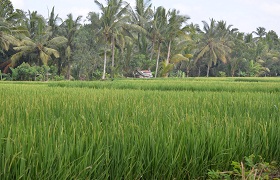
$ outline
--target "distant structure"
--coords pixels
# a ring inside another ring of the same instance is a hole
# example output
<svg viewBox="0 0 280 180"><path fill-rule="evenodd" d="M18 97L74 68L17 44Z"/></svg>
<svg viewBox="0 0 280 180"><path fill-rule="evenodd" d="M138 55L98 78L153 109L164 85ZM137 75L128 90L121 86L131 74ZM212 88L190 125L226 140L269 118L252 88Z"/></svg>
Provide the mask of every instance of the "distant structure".
<svg viewBox="0 0 280 180"><path fill-rule="evenodd" d="M151 71L149 70L136 70L134 73L134 77L137 78L152 78L153 76Z"/></svg>

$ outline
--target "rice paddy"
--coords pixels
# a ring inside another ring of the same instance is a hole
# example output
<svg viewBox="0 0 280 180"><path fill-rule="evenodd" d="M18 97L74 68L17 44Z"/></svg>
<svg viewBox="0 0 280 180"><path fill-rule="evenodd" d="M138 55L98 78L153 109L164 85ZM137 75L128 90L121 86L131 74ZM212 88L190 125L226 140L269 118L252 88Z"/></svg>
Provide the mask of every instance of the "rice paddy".
<svg viewBox="0 0 280 180"><path fill-rule="evenodd" d="M100 82L58 82L36 83L26 82L22 83L0 82L0 179L119 179L206 179L208 169L228 169L233 160L237 161L252 154L261 156L268 161L280 161L279 140L280 124L280 79L274 78L249 78L245 79L231 78L192 78L187 79L165 79L137 80L131 79Z"/></svg>

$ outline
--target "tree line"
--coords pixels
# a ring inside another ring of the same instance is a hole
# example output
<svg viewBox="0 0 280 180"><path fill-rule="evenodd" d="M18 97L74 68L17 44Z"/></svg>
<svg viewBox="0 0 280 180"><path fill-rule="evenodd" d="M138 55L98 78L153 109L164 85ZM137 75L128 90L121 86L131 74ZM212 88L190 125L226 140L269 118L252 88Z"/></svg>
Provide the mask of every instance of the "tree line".
<svg viewBox="0 0 280 180"><path fill-rule="evenodd" d="M26 75L16 76L12 74L24 68L24 72L31 72L32 76L26 79L36 79L36 75L43 77L38 79L46 79L45 75L50 74L51 77L71 79L81 79L85 80L127 77L133 77L135 70L150 69L156 77L162 77L235 76L278 76L280 72L280 42L276 31L268 31L263 27L258 27L255 32L247 33L241 32L225 21L212 19L203 22L203 27L189 22L190 17L182 14L175 9L167 9L163 7L153 7L151 0L136 0L135 7L121 0L108 0L103 4L97 0L93 1L99 8L101 12L88 12L87 22L82 23L82 16L74 17L70 12L64 20L57 15L53 7L46 19L36 11L25 12L14 8L10 0L0 0L0 74L15 80L20 80ZM44 71L33 71L38 67L43 67Z"/></svg>

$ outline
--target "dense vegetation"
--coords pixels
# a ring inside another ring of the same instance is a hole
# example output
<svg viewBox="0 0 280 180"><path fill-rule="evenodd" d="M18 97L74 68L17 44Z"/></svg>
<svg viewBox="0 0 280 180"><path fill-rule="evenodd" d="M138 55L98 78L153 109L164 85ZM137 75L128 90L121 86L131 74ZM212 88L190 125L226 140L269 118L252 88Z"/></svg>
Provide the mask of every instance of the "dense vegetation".
<svg viewBox="0 0 280 180"><path fill-rule="evenodd" d="M97 82L0 82L0 179L62 179L193 179L197 178L206 179L208 170L213 177L215 170L231 170L232 161L243 162L243 157L252 155L264 157L265 162L280 161L279 140L279 109L280 105L279 86L279 79L265 78L248 78L240 80L239 78L186 78L184 79L162 79L140 80L131 79Z"/></svg>
<svg viewBox="0 0 280 180"><path fill-rule="evenodd" d="M264 27L258 27L256 31L247 33L241 32L236 28L224 21L211 19L204 22L204 26L200 27L196 24L188 24L189 17L182 15L176 10L169 10L162 7L153 7L150 0L136 0L136 7L132 7L121 0L107 0L105 5L95 0L94 2L100 9L101 13L89 12L86 24L81 24L81 17L73 17L71 13L63 20L56 15L54 7L47 18L43 17L36 11L25 12L14 8L10 0L0 0L0 62L1 78L17 80L41 80L46 78L34 78L38 76L49 74L55 79L60 79L61 77L86 80L115 77L133 76L134 69L151 69L155 77L216 76L277 76L280 72L280 45L278 35L273 31L267 32ZM13 72L23 63L28 63L32 69L25 72L25 79ZM48 71L34 73L34 69L43 64Z"/></svg>

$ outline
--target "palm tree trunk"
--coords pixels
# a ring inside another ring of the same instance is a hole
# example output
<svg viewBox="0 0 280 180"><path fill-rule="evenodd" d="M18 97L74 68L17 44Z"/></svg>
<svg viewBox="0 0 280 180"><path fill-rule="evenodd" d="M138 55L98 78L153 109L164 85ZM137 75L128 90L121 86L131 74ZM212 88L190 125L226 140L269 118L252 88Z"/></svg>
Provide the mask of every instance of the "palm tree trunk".
<svg viewBox="0 0 280 180"><path fill-rule="evenodd" d="M158 71L159 62L160 54L161 46L160 48L161 43L159 42L158 50L158 54L156 63L156 67L155 78L157 77Z"/></svg>
<svg viewBox="0 0 280 180"><path fill-rule="evenodd" d="M154 44L155 44L153 40L152 42L152 48L150 57L150 61L152 61L153 56L154 52Z"/></svg>
<svg viewBox="0 0 280 180"><path fill-rule="evenodd" d="M172 43L170 39L168 46L168 50L167 59L167 66L170 62L171 48L171 43Z"/></svg>
<svg viewBox="0 0 280 180"><path fill-rule="evenodd" d="M210 65L208 63L207 72L207 77L209 77Z"/></svg>
<svg viewBox="0 0 280 180"><path fill-rule="evenodd" d="M107 54L107 52L105 49L104 54L104 62L103 71L102 80L106 79L105 78L106 72L106 66L107 56L106 58Z"/></svg>
<svg viewBox="0 0 280 180"><path fill-rule="evenodd" d="M114 78L114 68L115 64L114 66L115 62L114 63L115 59L115 41L113 36L112 39L112 61L111 72L111 76L110 74L111 78Z"/></svg>
<svg viewBox="0 0 280 180"><path fill-rule="evenodd" d="M67 79L70 80L70 77L71 67L69 59L68 59L67 72Z"/></svg>
<svg viewBox="0 0 280 180"><path fill-rule="evenodd" d="M166 62L166 66L168 66L170 62L171 50L171 42L172 44L171 39L168 44L168 50ZM170 76L169 75L169 72L167 72L165 76L166 77Z"/></svg>
<svg viewBox="0 0 280 180"><path fill-rule="evenodd" d="M58 70L58 75L60 76L61 75L62 67L62 62L61 64L62 59L60 58L58 58L58 64L57 62Z"/></svg>
<svg viewBox="0 0 280 180"><path fill-rule="evenodd" d="M137 42L138 44L139 51L142 52L142 48L141 44L140 40L141 42L141 37L139 32L137 36L138 36Z"/></svg>

